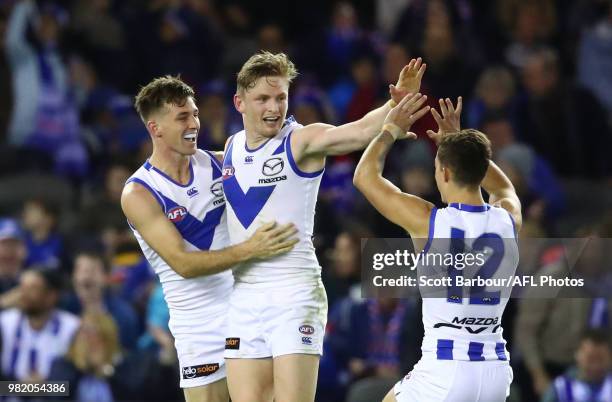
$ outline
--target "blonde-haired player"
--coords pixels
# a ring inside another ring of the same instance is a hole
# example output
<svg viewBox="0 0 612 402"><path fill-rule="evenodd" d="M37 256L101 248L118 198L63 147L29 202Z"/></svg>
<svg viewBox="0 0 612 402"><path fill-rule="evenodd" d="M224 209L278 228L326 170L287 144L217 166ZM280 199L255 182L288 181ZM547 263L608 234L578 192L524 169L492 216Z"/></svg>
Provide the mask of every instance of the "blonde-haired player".
<svg viewBox="0 0 612 402"><path fill-rule="evenodd" d="M226 354L230 394L234 402L281 401L313 401L327 313L327 301L312 240L316 198L327 155L345 154L364 148L381 129L384 118L391 108L390 102L370 112L359 120L340 126L319 123L303 126L286 116L289 98L289 85L297 73L292 62L283 54L263 52L252 56L243 66L238 75L234 105L242 115L245 129L231 137L227 143L223 166L223 182L228 208L228 225L231 243L236 243L248 236L265 221L273 217L281 223L292 222L298 227L300 241L291 252L265 262L246 263L234 270L235 286L231 297ZM394 102L398 102L409 92L417 92L426 66L418 59L410 62L402 71L396 86L389 86ZM425 102L425 97L419 95L419 102Z"/></svg>

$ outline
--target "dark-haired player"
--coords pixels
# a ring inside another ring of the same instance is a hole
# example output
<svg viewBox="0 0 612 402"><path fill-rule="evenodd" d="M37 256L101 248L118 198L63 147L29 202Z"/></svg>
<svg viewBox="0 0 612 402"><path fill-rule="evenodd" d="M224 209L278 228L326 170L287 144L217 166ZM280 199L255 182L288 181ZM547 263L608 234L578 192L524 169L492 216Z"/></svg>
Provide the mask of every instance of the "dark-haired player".
<svg viewBox="0 0 612 402"><path fill-rule="evenodd" d="M491 160L490 142L484 134L472 129L460 130L459 121L461 102L459 98L456 110L450 99L440 100L442 116L433 108L432 113L438 124L438 132L428 131L429 136L439 145L435 162L435 180L442 199L449 207L438 209L431 203L418 197L404 193L382 176L385 156L397 138L417 138L414 133L407 133L419 114L411 103L400 104L389 113L382 130L365 151L355 172L354 183L378 211L391 221L404 228L412 237L416 250L431 253L457 252L457 248L469 250L487 249L487 264L507 264L513 273L518 263L518 248L515 239L522 222L520 203L513 186L504 174ZM395 385L383 402L408 401L498 402L506 399L512 379L512 373L500 323L502 314L508 299L493 293L474 294L471 288L448 288L448 298L423 298L423 320L425 331L422 347L422 358L409 375ZM474 328L458 324L472 317L482 318L481 322L489 324ZM489 194L489 204L482 199L481 187ZM450 247L446 251L435 239L452 239L441 243ZM449 267L449 275L460 275L455 267Z"/></svg>

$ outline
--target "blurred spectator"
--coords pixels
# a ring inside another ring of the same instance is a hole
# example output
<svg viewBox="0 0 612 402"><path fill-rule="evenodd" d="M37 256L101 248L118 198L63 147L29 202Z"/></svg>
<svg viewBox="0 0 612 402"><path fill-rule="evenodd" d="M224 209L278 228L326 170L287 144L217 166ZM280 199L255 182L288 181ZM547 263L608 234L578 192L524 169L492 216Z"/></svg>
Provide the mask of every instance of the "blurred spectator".
<svg viewBox="0 0 612 402"><path fill-rule="evenodd" d="M220 70L224 75L228 82L235 82L235 75L240 69L242 65L251 55L257 51L257 42L254 38L253 33L251 17L246 11L245 8L236 2L230 2L223 5L221 12L224 18L224 22L223 26L225 39L224 42L224 50L221 55L221 65Z"/></svg>
<svg viewBox="0 0 612 402"><path fill-rule="evenodd" d="M272 53L281 53L290 54L283 30L278 24L266 24L261 27L258 32L258 49L268 51Z"/></svg>
<svg viewBox="0 0 612 402"><path fill-rule="evenodd" d="M516 189L521 201L526 221L530 220L541 225L548 226L563 213L565 206L565 196L556 176L549 163L535 152L530 146L516 142L516 139L511 121L503 114L494 113L484 117L481 128L491 141L494 159L509 177Z"/></svg>
<svg viewBox="0 0 612 402"><path fill-rule="evenodd" d="M360 27L357 14L353 5L346 1L339 1L335 6L331 18L331 23L326 34L324 48L326 59L326 66L325 70L321 70L321 77L324 83L328 83L335 79L348 75L351 69L351 64L363 49L367 47L367 39L364 32Z"/></svg>
<svg viewBox="0 0 612 402"><path fill-rule="evenodd" d="M164 298L163 289L160 283L157 282L150 295L147 307L146 316L146 322L147 332L139 339L139 347L145 349L152 349L159 352L160 360L167 362L172 362L176 360L176 351L174 347L174 339L169 329L169 310L166 302Z"/></svg>
<svg viewBox="0 0 612 402"><path fill-rule="evenodd" d="M608 110L610 124L612 125L612 2L608 2L608 12L594 26L585 30L582 35L579 52L577 59L578 67L578 80L585 87L589 89Z"/></svg>
<svg viewBox="0 0 612 402"><path fill-rule="evenodd" d="M108 288L109 275L108 274L109 268L103 256L95 252L82 251L75 256L74 265L72 273L72 283L74 291L65 298L64 303L66 310L78 315L90 312L109 312L118 327L121 345L126 349L134 349L140 333L139 328L139 320L133 308L125 301Z"/></svg>
<svg viewBox="0 0 612 402"><path fill-rule="evenodd" d="M333 249L329 251L328 259L329 263L323 270L322 274L328 298L328 305L333 306L336 300L346 297L351 293L355 293L359 291L360 276L360 263L361 237L368 237L365 233L360 233L358 228L343 231L336 237Z"/></svg>
<svg viewBox="0 0 612 402"><path fill-rule="evenodd" d="M516 84L511 72L506 68L502 66L497 66L485 69L480 76L476 85L474 93L474 98L468 103L464 114L466 122L466 127L481 127L486 116L495 113L504 113L510 116L513 127L517 124L514 117L516 106L515 90Z"/></svg>
<svg viewBox="0 0 612 402"><path fill-rule="evenodd" d="M113 0L77 0L72 2L71 18L71 27L75 40L88 55L100 70L104 81L112 81L117 86L124 88L129 84L125 81L131 77L131 59L127 53L127 43L124 26L119 19L112 12Z"/></svg>
<svg viewBox="0 0 612 402"><path fill-rule="evenodd" d="M612 317L612 304L609 299L610 291L610 278L605 266L605 256L600 248L605 244L600 241L588 242L578 255L573 257L578 259L573 266L569 264L567 256L572 257L572 247L575 252L579 247L578 240L566 246L566 258L561 258L556 262L543 267L536 273L536 281L538 276L550 276L554 278L565 278L571 268L571 277L584 279L585 287L572 287L569 294L557 295L559 289L549 288L530 288L520 301L514 336L514 341L520 352L521 359L515 359L515 364L521 361L524 366L518 365L517 382L520 386L523 400L535 400L543 395L550 385L552 378L563 373L573 362L574 354L580 342L580 335L590 328L610 329L609 317ZM612 337L608 332L609 340L612 341ZM558 337L561 332L564 337Z"/></svg>
<svg viewBox="0 0 612 402"><path fill-rule="evenodd" d="M408 372L420 358L420 347L423 334L420 315L420 307L415 300L383 299L363 300L350 296L337 302L331 309L326 336L326 341L329 353L322 359L335 359L338 368L337 377L338 386L347 386L361 378L374 377L396 381L403 372Z"/></svg>
<svg viewBox="0 0 612 402"><path fill-rule="evenodd" d="M18 293L17 286L19 282L19 277L22 272L27 254L27 250L24 241L24 234L17 221L9 218L0 218L0 308L14 307L18 301Z"/></svg>
<svg viewBox="0 0 612 402"><path fill-rule="evenodd" d="M34 0L20 0L13 8L9 21L6 36L6 50L11 67L14 96L13 112L9 129L9 140L12 145L36 150L51 157L54 162L56 172L73 177L83 177L87 172L88 162L85 150L81 142L78 115L74 101L72 97L66 69L58 47L62 26L67 18L65 11L49 3L39 11Z"/></svg>
<svg viewBox="0 0 612 402"><path fill-rule="evenodd" d="M216 80L210 82L203 86L197 95L197 98L201 128L198 137L198 148L213 151L220 151L225 148L225 144L230 135L242 130L243 127L240 115L234 111L233 106L230 108L227 100L231 98L226 85L220 80Z"/></svg>
<svg viewBox="0 0 612 402"><path fill-rule="evenodd" d="M53 268L60 268L62 262L64 249L63 240L61 236L57 231L57 225L59 218L59 211L57 207L50 202L41 198L29 200L25 203L22 214L23 224L25 231L25 241L27 249L27 258L25 264L27 266L38 265Z"/></svg>
<svg viewBox="0 0 612 402"><path fill-rule="evenodd" d="M607 154L603 151L610 136L610 130L605 112L594 97L590 93L562 80L557 53L549 48L537 52L528 57L522 71L523 84L526 90L525 96L520 105L517 115L520 119L519 130L523 140L533 146L535 150L552 164L556 172L565 177L582 175L594 178L609 174L606 168ZM590 133L586 137L583 133Z"/></svg>
<svg viewBox="0 0 612 402"><path fill-rule="evenodd" d="M583 333L575 356L576 366L572 367L563 375L556 378L541 402L606 402L612 400L612 352L609 333L599 330L591 330Z"/></svg>
<svg viewBox="0 0 612 402"><path fill-rule="evenodd" d="M98 187L94 187L92 193L84 198L78 219L80 231L85 234L100 236L108 249L115 248L122 231L123 232L129 229L129 228L120 206L120 199L124 184L133 170L131 162L125 157L117 157L111 161L105 173L103 188Z"/></svg>
<svg viewBox="0 0 612 402"><path fill-rule="evenodd" d="M557 26L557 22L555 5L552 0L537 0L533 1L513 0L500 0L498 4L499 18L511 37L511 44L506 48L505 57L507 62L512 66L516 68L523 68L531 55L545 45L550 45Z"/></svg>
<svg viewBox="0 0 612 402"><path fill-rule="evenodd" d="M111 288L121 297L133 306L138 312L142 313L146 310L146 306L155 276L154 272L141 252L138 245L130 229L120 233L116 240L115 246L111 251L111 263L110 280Z"/></svg>
<svg viewBox="0 0 612 402"><path fill-rule="evenodd" d="M379 82L376 73L377 69L375 60L367 54L359 55L352 63L351 68L352 76L354 84L354 89L350 100L347 106L347 111L344 117L344 121L355 121L359 119L375 108L378 97Z"/></svg>
<svg viewBox="0 0 612 402"><path fill-rule="evenodd" d="M451 22L450 8L446 3L440 0L428 2L423 31L423 38L421 44L423 59L428 64L427 71L424 77L424 82L432 95L438 98L444 98L449 97L454 99L469 93L475 80L475 73L471 64L475 60L467 55L461 54L462 50L456 45L457 33Z"/></svg>
<svg viewBox="0 0 612 402"><path fill-rule="evenodd" d="M123 354L120 347L117 327L111 316L101 311L87 311L82 317L80 326L77 331L73 342L65 357L61 357L55 360L51 368L48 381L69 381L71 398L53 398L57 400L73 399L80 402L107 402L127 400L143 399L145 380L150 373L150 367L130 355Z"/></svg>
<svg viewBox="0 0 612 402"><path fill-rule="evenodd" d="M404 11L414 0L376 0L376 23L378 31L384 33L386 37L391 37L395 31L399 20L401 17Z"/></svg>
<svg viewBox="0 0 612 402"><path fill-rule="evenodd" d="M61 287L61 278L58 271L47 269L32 269L23 273L20 279L19 290L19 307L1 311L0 320L2 335L2 374L6 379L21 381L43 381L47 379L54 359L65 354L69 347L79 324L78 318L70 313L56 309Z"/></svg>

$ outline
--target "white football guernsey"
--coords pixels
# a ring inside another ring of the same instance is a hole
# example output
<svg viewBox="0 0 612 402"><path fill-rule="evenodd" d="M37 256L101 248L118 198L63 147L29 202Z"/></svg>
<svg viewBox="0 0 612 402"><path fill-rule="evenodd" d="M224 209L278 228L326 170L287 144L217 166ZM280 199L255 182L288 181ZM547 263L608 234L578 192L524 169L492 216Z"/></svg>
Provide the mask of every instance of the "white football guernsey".
<svg viewBox="0 0 612 402"><path fill-rule="evenodd" d="M141 184L151 192L160 205L164 213L180 233L188 250L217 250L228 246L225 205L221 180L221 166L212 154L199 149L190 159L190 182L185 185L178 183L152 165L148 161L131 176L126 183L135 182ZM181 277L147 244L136 229L131 227L145 256L159 277L171 315L171 320L183 317L188 319L191 313L204 310L211 315L224 311L227 307L227 301L232 290L233 280L230 270L216 274L188 279Z"/></svg>
<svg viewBox="0 0 612 402"><path fill-rule="evenodd" d="M457 282L447 288L447 297L423 297L423 320L425 332L422 349L424 359L477 361L500 360L508 360L509 356L502 333L501 318L508 300L507 295L487 288L481 288L464 286L460 287L454 286ZM488 205L471 205L452 203L446 208L438 209L434 208L431 213L428 240L424 250L425 254L443 253L483 252L485 263L477 267L479 277L493 277L499 267L503 267L504 276L514 275L518 262L518 247L513 219L506 210ZM448 277L455 275L463 276L460 270L448 267ZM420 272L426 273L427 268L420 266Z"/></svg>
<svg viewBox="0 0 612 402"><path fill-rule="evenodd" d="M289 253L264 261L249 262L236 267L234 274L237 287L254 287L261 288L313 283L320 281L320 268L312 241L316 200L323 171L308 173L300 170L292 155L290 144L293 131L301 126L290 116L276 136L268 140L256 149L248 149L244 130L232 136L226 150L223 165L223 186L228 208L227 218L230 240L234 244L244 241L254 233L263 223L275 221L280 224L295 223L299 232L299 242Z"/></svg>

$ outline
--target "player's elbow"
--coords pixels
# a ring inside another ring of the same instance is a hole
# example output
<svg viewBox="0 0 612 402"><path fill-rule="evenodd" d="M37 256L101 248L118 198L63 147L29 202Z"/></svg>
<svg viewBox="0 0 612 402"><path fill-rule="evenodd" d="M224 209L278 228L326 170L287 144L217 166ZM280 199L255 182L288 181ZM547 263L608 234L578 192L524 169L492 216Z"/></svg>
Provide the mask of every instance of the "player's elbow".
<svg viewBox="0 0 612 402"><path fill-rule="evenodd" d="M364 183L366 179L365 178L364 169L359 165L358 165L353 176L353 184L357 189L362 190Z"/></svg>

